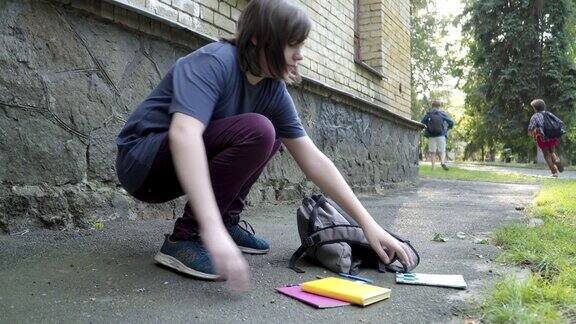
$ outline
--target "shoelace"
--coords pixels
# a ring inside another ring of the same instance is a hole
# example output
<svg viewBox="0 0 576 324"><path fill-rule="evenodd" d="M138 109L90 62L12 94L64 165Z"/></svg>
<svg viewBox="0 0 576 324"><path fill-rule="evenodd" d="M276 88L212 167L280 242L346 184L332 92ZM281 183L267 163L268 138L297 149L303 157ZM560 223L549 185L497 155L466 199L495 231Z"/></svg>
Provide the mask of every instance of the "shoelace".
<svg viewBox="0 0 576 324"><path fill-rule="evenodd" d="M252 235L255 235L255 231L251 225L245 220L240 220L239 224L238 222L238 227L243 230ZM244 227L241 226L240 223L243 223L244 225ZM250 230L250 231L248 230L249 228Z"/></svg>

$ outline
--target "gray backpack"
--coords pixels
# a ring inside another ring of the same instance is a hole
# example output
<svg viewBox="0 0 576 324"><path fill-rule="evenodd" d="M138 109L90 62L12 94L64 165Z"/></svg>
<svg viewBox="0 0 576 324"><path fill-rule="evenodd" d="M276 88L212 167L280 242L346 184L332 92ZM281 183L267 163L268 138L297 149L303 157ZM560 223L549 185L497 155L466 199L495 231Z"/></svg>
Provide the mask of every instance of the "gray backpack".
<svg viewBox="0 0 576 324"><path fill-rule="evenodd" d="M392 236L408 246L413 260L415 260L414 264L409 268L400 263L398 259L394 259L390 264L384 264L372 249L367 241L361 228L354 219L344 212L337 204L321 195L314 195L303 199L302 204L297 211L297 222L301 245L294 253L289 262L289 267L299 273L305 272L296 266L296 262L305 254L310 258L317 261L328 269L338 273L342 272L354 275L359 272L359 266L375 267L381 272L389 271L394 272L409 272L419 264L419 256L408 240L403 239L389 232Z"/></svg>

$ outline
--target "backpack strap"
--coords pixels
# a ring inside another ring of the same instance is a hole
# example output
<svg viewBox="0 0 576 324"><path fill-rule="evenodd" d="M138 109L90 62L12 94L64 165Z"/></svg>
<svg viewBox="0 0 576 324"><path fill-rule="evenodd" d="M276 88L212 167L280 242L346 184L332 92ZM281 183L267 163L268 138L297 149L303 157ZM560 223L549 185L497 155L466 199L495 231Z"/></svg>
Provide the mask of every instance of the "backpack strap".
<svg viewBox="0 0 576 324"><path fill-rule="evenodd" d="M308 221L308 236L311 236L314 232L314 225L318 216L318 208L323 204L327 202L327 199L322 195L315 195L311 197L314 202L315 203L311 206L312 208L311 215Z"/></svg>
<svg viewBox="0 0 576 324"><path fill-rule="evenodd" d="M307 236L302 238L302 243L300 247L294 252L289 261L288 267L298 273L305 273L305 271L297 267L296 263L303 255L306 252L307 248L313 245L311 237L314 233L315 223L318 216L318 209L322 203L323 204L327 202L326 198L322 195L314 195L309 198L305 199L306 203L304 204L307 209L311 209L310 214L308 221L307 232Z"/></svg>
<svg viewBox="0 0 576 324"><path fill-rule="evenodd" d="M306 246L302 245L293 253L293 254L290 259L288 267L298 273L305 273L305 271L297 267L296 268L296 263L302 256L305 252L307 248Z"/></svg>
<svg viewBox="0 0 576 324"><path fill-rule="evenodd" d="M365 238L363 231L359 226L353 225L332 225L334 226L329 226L317 231L313 234L307 237L305 242L308 246L307 247L318 245L322 245L327 244L341 242L346 242L358 244L364 244L369 245Z"/></svg>
<svg viewBox="0 0 576 324"><path fill-rule="evenodd" d="M315 246L319 246L327 244L342 242L346 242L358 244L369 244L365 241L363 232L360 227L353 225L335 225L333 226L327 227L315 232L311 235L309 235L303 239L303 243L293 254L289 262L288 267L298 273L304 273L305 271L297 267L296 263L302 256L308 248Z"/></svg>

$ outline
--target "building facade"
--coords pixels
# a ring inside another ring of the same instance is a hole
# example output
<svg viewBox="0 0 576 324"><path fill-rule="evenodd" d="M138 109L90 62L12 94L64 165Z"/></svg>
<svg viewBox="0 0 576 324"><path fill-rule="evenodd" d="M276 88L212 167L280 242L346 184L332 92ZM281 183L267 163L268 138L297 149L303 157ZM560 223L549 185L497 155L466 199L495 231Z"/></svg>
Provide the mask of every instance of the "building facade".
<svg viewBox="0 0 576 324"><path fill-rule="evenodd" d="M36 226L46 226L55 228L86 227L96 220L120 218L172 218L180 214L182 201L152 206L139 203L126 194L119 186L115 174L115 137L133 108L152 90L176 59L217 38L233 35L238 17L248 2L243 0L4 0L0 6L0 142L0 176L0 231L13 232ZM392 187L409 184L417 179L419 123L410 120L410 1L372 0L299 1L315 23L305 47L301 71L303 82L289 88L308 134L336 164L356 192L378 193ZM253 204L297 199L315 189L284 150L273 160L250 193L249 200Z"/></svg>

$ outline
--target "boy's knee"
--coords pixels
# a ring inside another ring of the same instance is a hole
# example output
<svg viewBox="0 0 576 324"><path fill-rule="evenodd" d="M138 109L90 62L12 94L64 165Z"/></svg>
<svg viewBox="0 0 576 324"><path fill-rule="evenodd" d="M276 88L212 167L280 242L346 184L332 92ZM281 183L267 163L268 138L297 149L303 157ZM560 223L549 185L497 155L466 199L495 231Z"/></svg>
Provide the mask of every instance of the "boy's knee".
<svg viewBox="0 0 576 324"><path fill-rule="evenodd" d="M273 144L276 138L276 133L273 125L271 121L266 117L260 114L252 113L248 113L245 117L246 122L250 125L251 133L260 140L267 143Z"/></svg>

